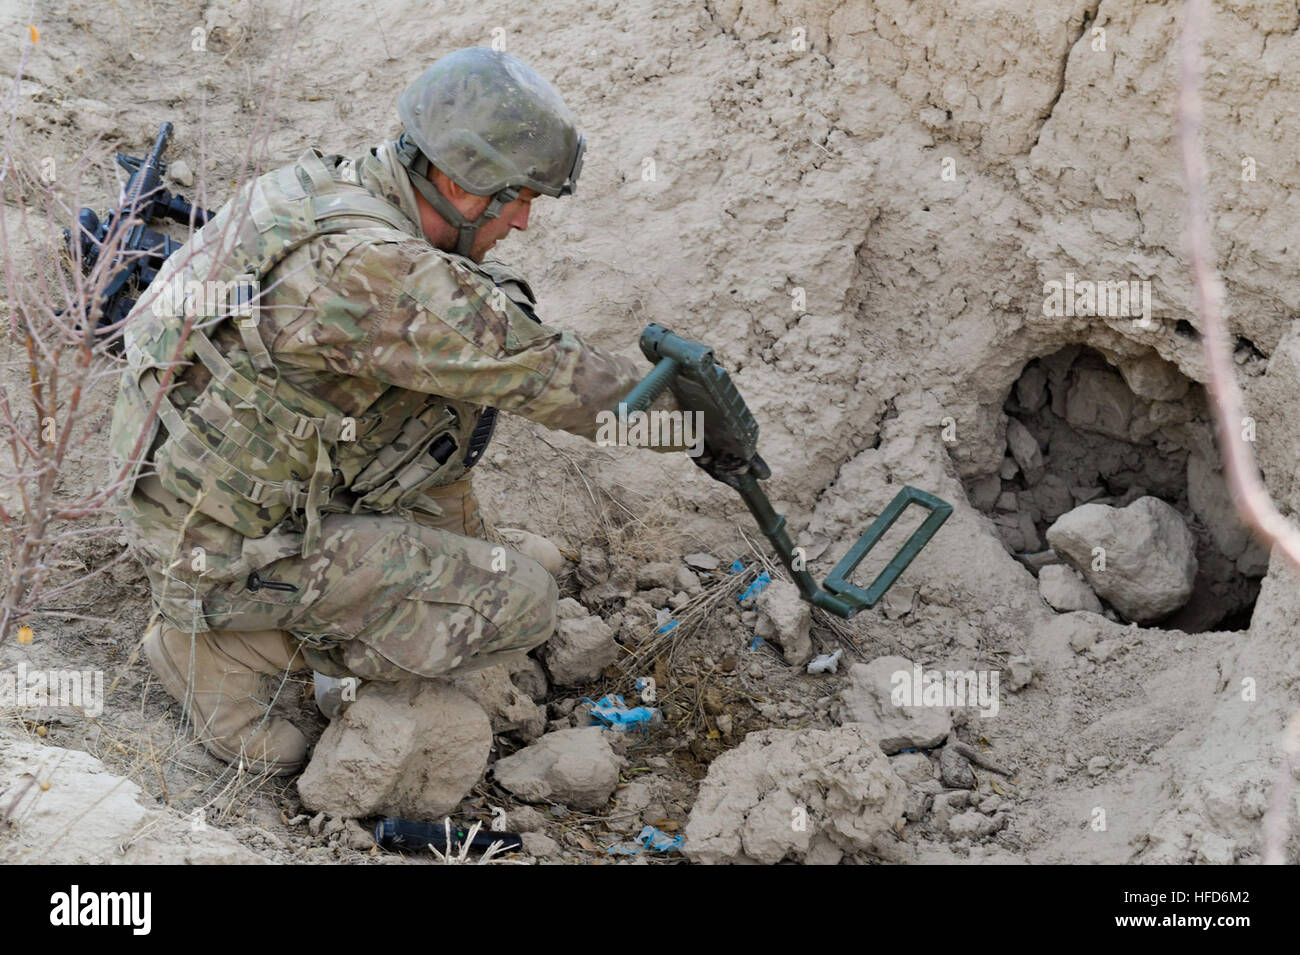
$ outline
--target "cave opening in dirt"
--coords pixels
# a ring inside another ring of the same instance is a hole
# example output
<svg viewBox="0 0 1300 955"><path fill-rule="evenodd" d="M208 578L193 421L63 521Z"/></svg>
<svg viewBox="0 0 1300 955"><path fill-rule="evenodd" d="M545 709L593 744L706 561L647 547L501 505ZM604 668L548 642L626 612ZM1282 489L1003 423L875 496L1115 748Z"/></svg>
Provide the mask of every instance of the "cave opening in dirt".
<svg viewBox="0 0 1300 955"><path fill-rule="evenodd" d="M1239 524L1220 470L1204 388L1153 353L1112 363L1095 349L1074 344L1027 362L1007 396L1002 409L1008 419L1006 452L998 471L966 481L969 501L989 517L1006 548L1038 577L1043 599L1057 611L1092 610L1122 621L1192 632L1247 629L1268 561L1267 554Z"/></svg>

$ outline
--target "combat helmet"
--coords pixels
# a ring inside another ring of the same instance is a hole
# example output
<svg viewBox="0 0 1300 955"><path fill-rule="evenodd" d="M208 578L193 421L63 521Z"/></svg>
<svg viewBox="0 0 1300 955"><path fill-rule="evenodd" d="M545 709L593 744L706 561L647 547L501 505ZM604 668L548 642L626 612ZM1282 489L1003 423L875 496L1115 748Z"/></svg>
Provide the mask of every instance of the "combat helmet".
<svg viewBox="0 0 1300 955"><path fill-rule="evenodd" d="M447 222L460 231L455 252L467 257L478 229L527 188L552 197L572 194L581 168L585 142L570 111L554 88L532 68L505 53L484 48L465 48L438 59L400 95L397 106L404 131L398 142L398 156L410 175L412 184ZM469 222L427 177L431 164L472 195L493 197L478 219Z"/></svg>

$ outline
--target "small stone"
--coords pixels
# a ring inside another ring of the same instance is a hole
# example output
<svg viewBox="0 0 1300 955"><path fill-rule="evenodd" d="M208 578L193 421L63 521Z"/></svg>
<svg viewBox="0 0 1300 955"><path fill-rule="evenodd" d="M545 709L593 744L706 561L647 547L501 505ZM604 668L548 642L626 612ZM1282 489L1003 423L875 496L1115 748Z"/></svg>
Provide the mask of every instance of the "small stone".
<svg viewBox="0 0 1300 955"><path fill-rule="evenodd" d="M1021 690L1031 682L1034 674L1031 658L1024 655L1011 657L1007 660L1008 680L1008 689L1014 692Z"/></svg>
<svg viewBox="0 0 1300 955"><path fill-rule="evenodd" d="M498 783L520 799L531 801L551 800L584 809L599 809L606 804L618 783L618 771L622 761L611 749L604 730L599 727L582 727L550 733L516 753L499 760L493 767L493 773Z"/></svg>
<svg viewBox="0 0 1300 955"><path fill-rule="evenodd" d="M557 842L541 832L524 832L521 837L524 851L532 856L540 858L559 858L562 850Z"/></svg>
<svg viewBox="0 0 1300 955"><path fill-rule="evenodd" d="M187 163L182 159L175 159L167 164L167 172L170 178L179 185L186 188L192 187L195 181L193 173Z"/></svg>
<svg viewBox="0 0 1300 955"><path fill-rule="evenodd" d="M662 588L670 592L679 589L677 582L677 570L679 565L672 562L662 561L644 564L637 568L636 575L636 582L639 589L648 590Z"/></svg>
<svg viewBox="0 0 1300 955"><path fill-rule="evenodd" d="M971 503L977 510L988 511L992 509L1002 491L1002 481L998 474L982 476L972 484L969 491L969 496Z"/></svg>
<svg viewBox="0 0 1300 955"><path fill-rule="evenodd" d="M773 580L758 598L756 605L758 617L755 627L756 636L781 646L786 663L801 668L813 655L810 633L812 619L810 606L802 599L797 585L781 580Z"/></svg>
<svg viewBox="0 0 1300 955"><path fill-rule="evenodd" d="M1025 426L1015 418L1009 418L1007 430L1007 442L1011 455L1024 473L1027 483L1032 486L1042 477L1044 470L1042 453L1037 441Z"/></svg>
<svg viewBox="0 0 1300 955"><path fill-rule="evenodd" d="M693 595L702 592L703 588L698 576L691 570L687 567L678 565L675 577L675 586L686 593Z"/></svg>
<svg viewBox="0 0 1300 955"><path fill-rule="evenodd" d="M508 831L523 833L541 830L546 825L546 818L540 811L530 806L518 806L507 810L504 828Z"/></svg>
<svg viewBox="0 0 1300 955"><path fill-rule="evenodd" d="M718 569L721 563L718 558L710 554L702 552L697 552L685 556L683 561L691 567L706 571L712 571Z"/></svg>
<svg viewBox="0 0 1300 955"><path fill-rule="evenodd" d="M840 704L837 720L842 723L854 722L865 724L873 737L879 740L885 753L895 753L908 748L925 749L938 745L947 737L952 727L951 711L945 707L919 705L922 701L912 701L916 706L895 702L894 689L899 683L899 674L905 674L910 683L914 670L912 662L902 657L880 657L868 663L855 663L849 668L846 681L839 694Z"/></svg>
<svg viewBox="0 0 1300 955"><path fill-rule="evenodd" d="M367 851L376 845L373 833L364 828L355 819L348 819L343 829L340 842L347 848L357 851Z"/></svg>
<svg viewBox="0 0 1300 955"><path fill-rule="evenodd" d="M1038 582L1040 595L1047 604L1059 612L1087 611L1101 614L1102 608L1099 599L1085 580L1074 568L1061 564L1043 566L1039 573Z"/></svg>
<svg viewBox="0 0 1300 955"><path fill-rule="evenodd" d="M917 589L913 586L902 584L896 584L887 591L881 602L883 612L888 619L900 619L913 611L917 600Z"/></svg>
<svg viewBox="0 0 1300 955"><path fill-rule="evenodd" d="M1111 763L1110 759L1106 756L1098 755L1089 759L1087 766L1087 772L1094 777L1102 775L1109 767Z"/></svg>
<svg viewBox="0 0 1300 955"><path fill-rule="evenodd" d="M919 753L904 753L890 757L890 765L898 776L910 785L918 785L935 780L934 769L928 757Z"/></svg>
<svg viewBox="0 0 1300 955"><path fill-rule="evenodd" d="M975 776L969 762L948 745L941 749L939 754L940 774L940 781L946 787L953 789L973 789L976 784Z"/></svg>
<svg viewBox="0 0 1300 955"><path fill-rule="evenodd" d="M602 670L618 660L618 647L613 638L613 631L600 616L592 615L558 620L555 633L547 643L542 655L553 683L563 686L589 682L599 676Z"/></svg>
<svg viewBox="0 0 1300 955"><path fill-rule="evenodd" d="M996 831L1000 827L997 821L974 809L971 809L949 818L947 829L954 838L963 838L970 837L977 838L989 835Z"/></svg>

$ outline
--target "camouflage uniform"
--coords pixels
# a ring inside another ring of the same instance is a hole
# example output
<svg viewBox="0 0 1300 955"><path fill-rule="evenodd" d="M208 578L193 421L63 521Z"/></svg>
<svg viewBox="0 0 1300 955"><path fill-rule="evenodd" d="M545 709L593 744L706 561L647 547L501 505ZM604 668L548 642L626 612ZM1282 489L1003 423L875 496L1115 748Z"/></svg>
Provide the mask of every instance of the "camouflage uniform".
<svg viewBox="0 0 1300 955"><path fill-rule="evenodd" d="M155 465L131 487L122 517L164 617L185 631L285 629L299 640L310 665L330 675L392 680L413 676L431 677L501 662L546 641L554 627L557 584L539 564L491 537L478 511L463 456L485 406L495 406L545 425L593 438L598 410L612 409L648 370L531 318L528 284L508 269L436 250L424 238L411 185L388 143L354 161L309 150L294 164L247 185L184 249L172 256L126 325L127 369L113 419L113 453L125 461L139 445ZM214 263L226 262L222 276L258 272L270 257L277 263L263 276L256 322L200 318L171 385L164 387L185 319L179 295L160 308L150 302L172 283L212 276ZM164 426L143 434L155 401ZM432 452L449 443L455 452L444 460ZM667 395L656 407L675 407Z"/></svg>

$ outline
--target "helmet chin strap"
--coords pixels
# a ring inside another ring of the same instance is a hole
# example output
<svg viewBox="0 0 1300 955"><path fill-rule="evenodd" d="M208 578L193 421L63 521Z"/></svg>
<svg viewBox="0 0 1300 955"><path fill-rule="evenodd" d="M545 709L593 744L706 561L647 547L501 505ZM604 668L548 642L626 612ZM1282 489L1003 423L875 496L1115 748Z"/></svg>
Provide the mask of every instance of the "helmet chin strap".
<svg viewBox="0 0 1300 955"><path fill-rule="evenodd" d="M456 254L468 258L478 230L486 222L499 216L501 209L519 196L518 187L509 186L497 192L481 215L473 221L467 220L451 202L428 177L430 162L407 137L404 133L396 143L396 155L408 172L412 185L447 223L458 230L458 237L455 249Z"/></svg>

